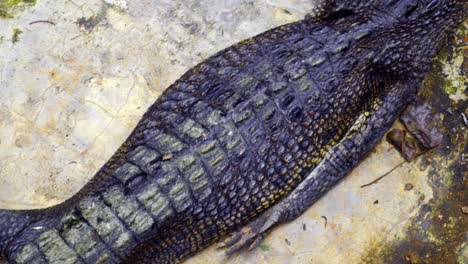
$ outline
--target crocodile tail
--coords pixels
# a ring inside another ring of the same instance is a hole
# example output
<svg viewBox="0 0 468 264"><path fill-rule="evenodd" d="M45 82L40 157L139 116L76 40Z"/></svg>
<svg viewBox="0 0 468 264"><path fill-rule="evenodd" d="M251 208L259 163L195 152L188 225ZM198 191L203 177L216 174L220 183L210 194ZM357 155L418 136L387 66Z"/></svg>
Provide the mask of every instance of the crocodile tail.
<svg viewBox="0 0 468 264"><path fill-rule="evenodd" d="M33 222L34 218L28 211L24 210L0 210L0 259L6 257L6 249L8 244L23 230L27 227Z"/></svg>

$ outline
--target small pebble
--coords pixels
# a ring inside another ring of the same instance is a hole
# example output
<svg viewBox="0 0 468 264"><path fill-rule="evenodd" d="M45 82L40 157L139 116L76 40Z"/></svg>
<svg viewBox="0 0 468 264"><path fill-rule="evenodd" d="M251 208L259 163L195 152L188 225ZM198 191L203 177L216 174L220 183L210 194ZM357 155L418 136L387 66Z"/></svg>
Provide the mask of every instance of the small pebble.
<svg viewBox="0 0 468 264"><path fill-rule="evenodd" d="M405 255L405 259L408 263L415 264L419 264L420 262L420 258L417 254L410 252L412 253L408 253L410 254Z"/></svg>
<svg viewBox="0 0 468 264"><path fill-rule="evenodd" d="M464 214L468 214L468 206L463 206L461 209L462 213Z"/></svg>
<svg viewBox="0 0 468 264"><path fill-rule="evenodd" d="M404 188L405 191L408 191L413 189L414 187L411 183L407 183Z"/></svg>

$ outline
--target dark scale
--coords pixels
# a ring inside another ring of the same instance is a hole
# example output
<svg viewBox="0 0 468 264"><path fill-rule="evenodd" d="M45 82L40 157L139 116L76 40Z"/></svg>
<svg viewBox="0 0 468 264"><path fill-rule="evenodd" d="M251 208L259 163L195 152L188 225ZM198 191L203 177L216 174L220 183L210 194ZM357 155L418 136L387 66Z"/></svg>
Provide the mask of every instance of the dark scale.
<svg viewBox="0 0 468 264"><path fill-rule="evenodd" d="M147 112L124 144L87 185L76 195L62 204L47 209L30 211L0 211L0 254L15 263L177 263L226 235L234 233L224 244L231 253L251 243L255 246L274 225L296 218L350 171L374 146L408 102L413 99L432 59L465 15L467 7L465 1L398 0L394 1L337 1L321 0L318 7L303 20L273 29L223 50L191 69L167 89Z"/></svg>

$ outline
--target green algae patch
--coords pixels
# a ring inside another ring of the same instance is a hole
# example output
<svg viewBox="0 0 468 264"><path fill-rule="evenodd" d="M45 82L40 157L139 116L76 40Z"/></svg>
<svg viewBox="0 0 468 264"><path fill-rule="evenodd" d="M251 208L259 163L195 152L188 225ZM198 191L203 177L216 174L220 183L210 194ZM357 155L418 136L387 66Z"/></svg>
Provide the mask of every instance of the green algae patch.
<svg viewBox="0 0 468 264"><path fill-rule="evenodd" d="M270 250L270 248L266 245L262 244L261 246L260 244L260 248L262 251L266 251L265 252Z"/></svg>
<svg viewBox="0 0 468 264"><path fill-rule="evenodd" d="M9 19L13 18L15 13L23 9L27 6L33 6L36 4L37 0L0 0L0 19Z"/></svg>
<svg viewBox="0 0 468 264"><path fill-rule="evenodd" d="M14 28L13 31L13 32L11 40L13 44L17 43L19 41L20 37L20 36L23 32L22 30L18 28Z"/></svg>
<svg viewBox="0 0 468 264"><path fill-rule="evenodd" d="M468 20L465 20L464 22L456 32L454 53L450 54L446 51L442 51L436 58L436 64L440 68L440 72L446 77L439 83L443 89L449 96L451 100L455 103L466 101L466 96L464 84L466 83L466 75L463 69L467 52L466 47L463 43L468 36Z"/></svg>

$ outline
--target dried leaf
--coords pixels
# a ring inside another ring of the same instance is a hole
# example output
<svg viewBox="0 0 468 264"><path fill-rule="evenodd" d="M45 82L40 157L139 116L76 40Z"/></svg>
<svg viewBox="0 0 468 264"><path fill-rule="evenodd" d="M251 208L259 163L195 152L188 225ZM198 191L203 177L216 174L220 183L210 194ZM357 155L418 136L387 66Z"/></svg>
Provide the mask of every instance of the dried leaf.
<svg viewBox="0 0 468 264"><path fill-rule="evenodd" d="M425 149L430 149L434 148L438 146L442 143L443 134L439 132L440 128L440 124L442 123L441 116L436 112L432 108L427 102L417 99L413 104L409 105L400 118L405 125L409 132L417 138L419 142L423 145Z"/></svg>
<svg viewBox="0 0 468 264"><path fill-rule="evenodd" d="M392 129L387 135L387 141L391 144L402 154L405 159L405 160L409 161L413 159L417 156L420 151L418 151L418 144L415 139L409 136L406 131L405 131L398 129Z"/></svg>

